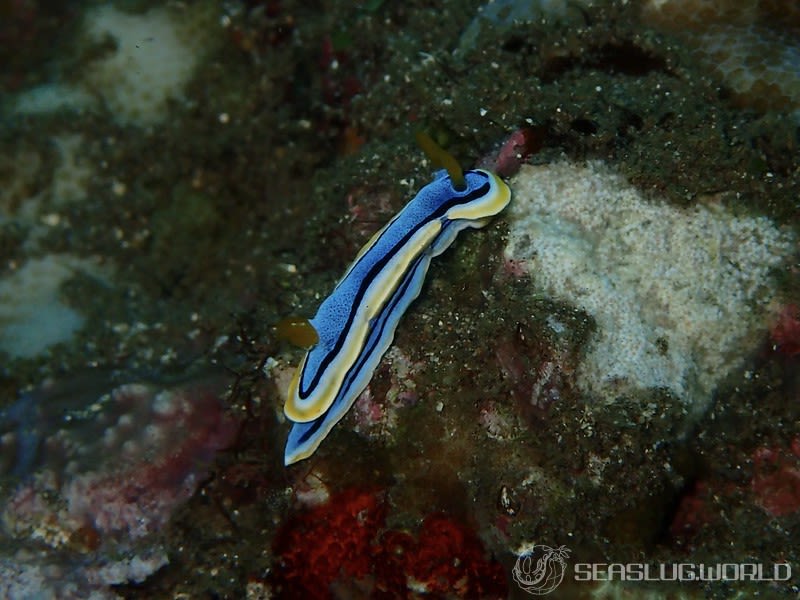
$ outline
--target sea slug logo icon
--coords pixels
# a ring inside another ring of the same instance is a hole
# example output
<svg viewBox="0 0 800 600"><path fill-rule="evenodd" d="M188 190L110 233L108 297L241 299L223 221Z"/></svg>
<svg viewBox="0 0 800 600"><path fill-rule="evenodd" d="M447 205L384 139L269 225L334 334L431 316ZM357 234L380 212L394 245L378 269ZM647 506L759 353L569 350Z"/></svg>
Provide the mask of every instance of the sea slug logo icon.
<svg viewBox="0 0 800 600"><path fill-rule="evenodd" d="M564 546L554 548L544 545L535 545L520 554L512 571L513 578L524 591L534 595L544 595L553 591L563 580L566 567L566 559L570 551Z"/></svg>

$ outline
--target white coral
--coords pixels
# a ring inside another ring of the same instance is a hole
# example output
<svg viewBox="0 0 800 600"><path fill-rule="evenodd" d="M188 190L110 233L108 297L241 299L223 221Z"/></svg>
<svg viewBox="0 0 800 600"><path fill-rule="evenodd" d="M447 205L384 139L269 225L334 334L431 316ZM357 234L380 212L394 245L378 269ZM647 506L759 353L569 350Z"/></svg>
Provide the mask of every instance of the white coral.
<svg viewBox="0 0 800 600"><path fill-rule="evenodd" d="M718 382L735 368L756 345L765 324L765 304L773 297L769 276L791 251L792 237L780 231L766 217L737 217L720 207L698 205L684 210L659 201L650 201L618 175L597 161L584 166L563 162L545 166L525 166L512 183L513 199L509 213L510 235L505 255L510 259L526 261L538 292L579 307L595 318L598 328L578 373L578 384L588 393L610 401L626 391L658 387L667 388L697 412L706 407Z"/></svg>

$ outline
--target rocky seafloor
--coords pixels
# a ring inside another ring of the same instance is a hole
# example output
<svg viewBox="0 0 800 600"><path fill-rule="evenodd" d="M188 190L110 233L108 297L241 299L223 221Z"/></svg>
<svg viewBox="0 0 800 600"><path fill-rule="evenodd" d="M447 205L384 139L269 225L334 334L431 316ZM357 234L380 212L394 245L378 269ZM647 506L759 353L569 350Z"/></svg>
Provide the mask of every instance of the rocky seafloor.
<svg viewBox="0 0 800 600"><path fill-rule="evenodd" d="M0 0L0 354L0 596L12 598L524 598L525 550L535 545L561 548L565 576L552 598L797 597L800 587L800 284L798 259L800 175L799 13L792 2L616 1L299 3L282 1L62 3ZM495 169L510 181L513 204L485 229L465 233L435 263L368 387L313 456L284 468L284 390L303 351L282 340L275 326L289 315L311 316L363 244L429 180L434 167L412 140L423 129L463 164ZM763 565L760 582L737 568L723 581L627 581L606 564ZM577 581L577 565L590 563L614 581Z"/></svg>

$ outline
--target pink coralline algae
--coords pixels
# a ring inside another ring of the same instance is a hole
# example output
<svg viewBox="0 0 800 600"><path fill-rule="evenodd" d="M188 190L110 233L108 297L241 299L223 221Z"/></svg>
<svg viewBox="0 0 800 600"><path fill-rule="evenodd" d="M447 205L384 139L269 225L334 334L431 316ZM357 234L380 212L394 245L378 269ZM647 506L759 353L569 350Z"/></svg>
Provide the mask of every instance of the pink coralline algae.
<svg viewBox="0 0 800 600"><path fill-rule="evenodd" d="M401 349L393 347L387 353L385 358L369 386L358 398L352 412L354 422L353 430L369 439L380 439L387 442L392 441L400 410L415 404L418 398L413 374L421 367L409 359Z"/></svg>
<svg viewBox="0 0 800 600"><path fill-rule="evenodd" d="M545 131L543 127L523 127L513 132L503 143L498 150L479 161L478 167L491 170L504 177L512 177L519 171L521 164L525 163L530 156L540 151L544 144L545 138Z"/></svg>
<svg viewBox="0 0 800 600"><path fill-rule="evenodd" d="M684 547L691 547L693 538L708 524L715 518L708 504L711 491L707 482L698 480L681 498L669 529L671 535L677 544Z"/></svg>
<svg viewBox="0 0 800 600"><path fill-rule="evenodd" d="M569 377L574 369L575 357L569 349L554 336L553 343L533 333L529 326L519 323L515 332L499 337L495 342L494 350L497 363L510 389L510 396L514 401L520 415L526 419L537 419L546 415L550 406L561 399L562 395L570 390ZM560 325L553 319L551 329L561 329ZM482 422L492 420L483 415L484 409L482 408Z"/></svg>
<svg viewBox="0 0 800 600"><path fill-rule="evenodd" d="M751 489L756 499L756 504L769 514L775 517L783 517L800 511L800 436L793 440L788 448L760 448L756 450L753 456L754 473L751 482Z"/></svg>
<svg viewBox="0 0 800 600"><path fill-rule="evenodd" d="M744 491L749 492L749 502L763 510L769 518L782 518L800 512L800 437L796 437L786 446L763 446L755 449L752 454L753 472L749 483L743 487L732 481L698 481L681 496L669 530L674 542L679 546L691 550L699 533L707 526L720 521L720 516L714 507L715 501L733 502Z"/></svg>
<svg viewBox="0 0 800 600"><path fill-rule="evenodd" d="M770 337L776 351L789 356L795 356L800 355L800 310L795 304L789 304L782 309L771 329L770 333Z"/></svg>
<svg viewBox="0 0 800 600"><path fill-rule="evenodd" d="M38 432L42 435L41 449L34 458L26 457L30 472L8 498L0 498L3 545L27 548L24 561L17 556L0 557L0 596L7 597L34 591L70 597L70 588L79 596L89 589L103 597L104 585L140 580L167 562L166 555L154 539L175 510L195 492L216 453L233 442L238 425L224 410L218 384L200 383L163 389L151 384L132 383L119 386L106 394L75 407L75 401L43 396L22 398L38 405L35 418L2 436L0 442L12 449L20 447L20 439ZM81 563L73 577L48 577L41 564L63 566ZM40 573L38 589L24 588L31 574ZM59 419L52 418L51 412L62 413ZM73 406L64 411L64 401Z"/></svg>
<svg viewBox="0 0 800 600"><path fill-rule="evenodd" d="M355 187L347 193L346 200L349 217L349 231L359 239L368 239L397 211L393 206L393 199L391 195L385 192L375 192L363 187Z"/></svg>

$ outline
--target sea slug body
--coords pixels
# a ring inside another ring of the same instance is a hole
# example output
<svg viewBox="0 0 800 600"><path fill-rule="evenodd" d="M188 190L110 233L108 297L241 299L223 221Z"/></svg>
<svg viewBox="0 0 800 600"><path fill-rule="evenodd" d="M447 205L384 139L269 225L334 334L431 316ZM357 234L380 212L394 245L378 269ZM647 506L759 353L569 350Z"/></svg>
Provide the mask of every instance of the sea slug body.
<svg viewBox="0 0 800 600"><path fill-rule="evenodd" d="M509 203L511 194L507 185L495 174L481 169L464 172L464 188L459 190L445 171L438 171L433 182L426 186L386 225L362 248L331 294L323 301L311 323L319 335L319 342L309 350L301 362L291 383L283 412L294 423L285 449L285 464L289 465L311 455L336 423L344 416L368 383L381 358L391 344L397 324L407 308L419 293L431 259L447 249L462 229L482 227Z"/></svg>

